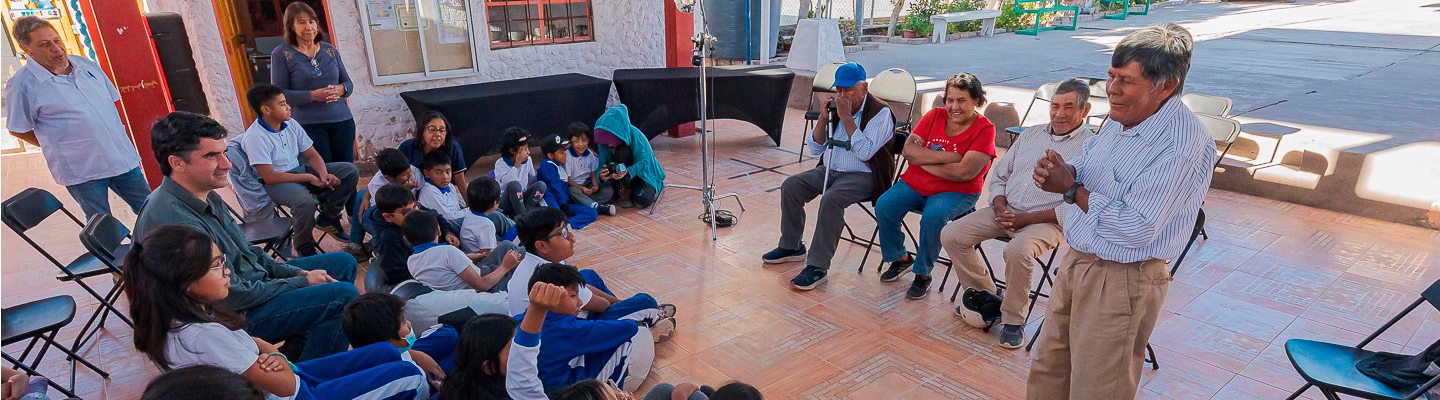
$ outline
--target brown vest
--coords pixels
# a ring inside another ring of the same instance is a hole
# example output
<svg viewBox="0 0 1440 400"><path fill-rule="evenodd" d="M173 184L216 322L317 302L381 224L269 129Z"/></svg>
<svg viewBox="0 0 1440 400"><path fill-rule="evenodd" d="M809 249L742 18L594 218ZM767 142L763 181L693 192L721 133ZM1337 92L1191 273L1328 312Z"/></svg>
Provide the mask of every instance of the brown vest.
<svg viewBox="0 0 1440 400"><path fill-rule="evenodd" d="M873 201L890 188L895 181L895 159L894 138L892 133L886 143L882 144L876 152L865 163L872 171L873 186L872 196L868 200ZM861 118L859 129L863 131L874 117L881 111L889 108L888 104L872 95L867 93L864 107L861 111ZM838 130L839 120L832 120L832 129ZM895 121L892 110L890 117L892 125Z"/></svg>

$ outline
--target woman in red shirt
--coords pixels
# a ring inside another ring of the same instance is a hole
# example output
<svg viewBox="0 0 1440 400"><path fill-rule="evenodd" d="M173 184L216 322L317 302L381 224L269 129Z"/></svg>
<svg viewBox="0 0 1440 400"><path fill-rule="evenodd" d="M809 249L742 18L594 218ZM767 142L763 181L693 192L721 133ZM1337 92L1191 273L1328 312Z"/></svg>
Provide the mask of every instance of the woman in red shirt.
<svg viewBox="0 0 1440 400"><path fill-rule="evenodd" d="M906 140L902 155L909 165L899 181L881 196L876 203L877 225L883 260L891 265L881 276L883 282L894 281L913 267L915 278L907 292L907 299L919 299L925 296L931 281L930 272L940 248L940 231L950 220L972 210L981 192L985 176L996 153L994 125L977 110L987 102L981 82L971 73L960 73L950 78L945 84L944 107L934 109L926 113ZM905 215L915 210L922 214L918 249L913 257L907 251L902 227Z"/></svg>

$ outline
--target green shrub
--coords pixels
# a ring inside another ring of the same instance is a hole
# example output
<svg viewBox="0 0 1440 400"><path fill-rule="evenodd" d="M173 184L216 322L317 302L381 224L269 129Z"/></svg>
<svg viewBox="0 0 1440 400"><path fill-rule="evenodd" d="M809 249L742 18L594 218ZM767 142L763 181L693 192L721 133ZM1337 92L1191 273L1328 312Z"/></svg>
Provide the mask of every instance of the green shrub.
<svg viewBox="0 0 1440 400"><path fill-rule="evenodd" d="M842 18L839 21L839 29L842 39L842 44L845 46L850 46L859 44L860 29L854 20Z"/></svg>
<svg viewBox="0 0 1440 400"><path fill-rule="evenodd" d="M979 10L984 8L984 0L914 0L909 5L909 12L898 24L898 29L903 30L907 29L915 31L918 37L931 36L933 25L929 19L932 15ZM982 21L967 21L958 23L950 23L946 33L979 31L982 27Z"/></svg>
<svg viewBox="0 0 1440 400"><path fill-rule="evenodd" d="M1022 14L1015 11L1015 4L1013 0L1006 1L1002 0L1001 6L1002 15L996 19L996 27L1012 32L1020 30L1033 28L1035 14ZM1038 3L1031 3L1020 6L1025 9L1033 9L1040 8L1044 4Z"/></svg>

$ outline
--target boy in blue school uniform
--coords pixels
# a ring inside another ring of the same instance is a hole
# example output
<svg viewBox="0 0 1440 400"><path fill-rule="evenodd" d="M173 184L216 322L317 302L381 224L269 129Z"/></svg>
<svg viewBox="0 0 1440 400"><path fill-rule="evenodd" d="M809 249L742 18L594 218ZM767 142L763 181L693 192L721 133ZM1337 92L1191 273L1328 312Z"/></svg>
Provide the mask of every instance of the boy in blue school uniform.
<svg viewBox="0 0 1440 400"><path fill-rule="evenodd" d="M590 205L573 204L569 195L569 175L564 166L566 154L570 147L570 143L556 135L549 135L541 140L541 148L544 156L544 160L538 169L538 179L546 185L546 191L545 201L548 206L562 210L569 216L570 225L575 229L581 229L594 222L599 214L598 204L592 201ZM606 211L613 210L613 207L605 207Z"/></svg>
<svg viewBox="0 0 1440 400"><path fill-rule="evenodd" d="M352 348L358 349L371 344L383 342L389 343L402 350L416 350L430 357L447 375L455 369L455 354L458 332L452 327L444 325L434 325L418 335L405 314L406 301L398 296L387 293L364 293L345 306L342 318L342 328Z"/></svg>
<svg viewBox="0 0 1440 400"><path fill-rule="evenodd" d="M647 375L654 358L654 343L666 341L673 334L675 323L674 318L662 318L659 308L642 309L615 320L590 320L577 318L582 306L579 294L585 287L585 279L575 267L558 263L547 263L538 266L526 286L534 287L535 283L545 283L565 288L567 296L546 315L540 334L538 361L538 376L546 387L553 390L587 379L610 380L629 390L637 388ZM515 317L517 321L524 321L527 311Z"/></svg>

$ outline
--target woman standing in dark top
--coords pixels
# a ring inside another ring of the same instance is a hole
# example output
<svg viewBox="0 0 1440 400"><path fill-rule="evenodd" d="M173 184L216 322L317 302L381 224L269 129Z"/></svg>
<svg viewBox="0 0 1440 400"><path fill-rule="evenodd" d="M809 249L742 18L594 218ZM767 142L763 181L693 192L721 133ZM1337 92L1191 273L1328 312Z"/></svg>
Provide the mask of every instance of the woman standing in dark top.
<svg viewBox="0 0 1440 400"><path fill-rule="evenodd" d="M347 103L341 99L352 94L353 85L338 52L325 38L318 25L318 16L314 9L304 3L296 2L287 6L284 15L284 42L273 50L271 56L271 83L283 89L287 101L293 108L293 118L299 122L313 142L313 146L325 162L354 162L355 124Z"/></svg>
<svg viewBox="0 0 1440 400"><path fill-rule="evenodd" d="M425 154L434 151L439 151L451 158L451 166L454 174L452 181L462 195L467 192L469 183L464 174L470 165L465 162L460 145L454 138L450 130L448 119L438 111L428 111L417 120L417 127L414 137L401 143L398 149L407 157L411 165L420 168Z"/></svg>

